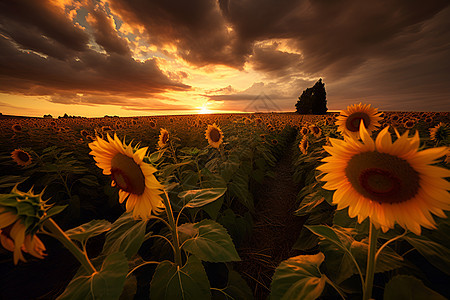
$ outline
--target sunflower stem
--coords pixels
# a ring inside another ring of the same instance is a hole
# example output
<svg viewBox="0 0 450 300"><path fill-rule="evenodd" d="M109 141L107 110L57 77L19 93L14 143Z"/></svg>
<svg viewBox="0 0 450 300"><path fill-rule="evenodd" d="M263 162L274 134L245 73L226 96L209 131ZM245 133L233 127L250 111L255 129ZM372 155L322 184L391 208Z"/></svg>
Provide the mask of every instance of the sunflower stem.
<svg viewBox="0 0 450 300"><path fill-rule="evenodd" d="M369 246L367 264L365 282L363 293L363 300L367 300L371 299L376 263L375 257L377 245L377 239L379 231L370 221L369 242Z"/></svg>
<svg viewBox="0 0 450 300"><path fill-rule="evenodd" d="M164 191L165 197L163 197L163 201L165 206L166 213L168 218L168 220L172 234L173 244L175 255L175 263L180 267L182 267L182 262L181 251L178 236L177 225L176 225L173 213L168 194L167 193L165 189Z"/></svg>
<svg viewBox="0 0 450 300"><path fill-rule="evenodd" d="M56 223L51 217L44 222L44 225L49 232L64 245L81 264L90 275L96 272L96 270L89 259L85 251L80 250L58 225Z"/></svg>

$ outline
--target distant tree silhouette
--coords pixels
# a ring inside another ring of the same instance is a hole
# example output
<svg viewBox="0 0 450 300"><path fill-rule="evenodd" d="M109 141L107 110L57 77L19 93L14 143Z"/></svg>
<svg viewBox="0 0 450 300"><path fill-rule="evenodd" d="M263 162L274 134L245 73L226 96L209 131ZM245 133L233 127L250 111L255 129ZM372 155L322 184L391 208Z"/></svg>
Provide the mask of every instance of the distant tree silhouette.
<svg viewBox="0 0 450 300"><path fill-rule="evenodd" d="M297 113L302 114L326 114L327 110L326 92L324 84L320 78L315 84L312 88L308 88L304 90L296 104L295 103Z"/></svg>

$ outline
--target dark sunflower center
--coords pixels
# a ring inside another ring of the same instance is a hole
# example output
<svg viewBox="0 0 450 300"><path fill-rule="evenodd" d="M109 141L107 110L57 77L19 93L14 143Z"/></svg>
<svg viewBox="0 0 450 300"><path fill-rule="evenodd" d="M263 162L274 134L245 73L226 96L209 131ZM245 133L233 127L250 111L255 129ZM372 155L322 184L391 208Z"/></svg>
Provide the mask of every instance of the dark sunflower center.
<svg viewBox="0 0 450 300"><path fill-rule="evenodd" d="M144 192L145 188L145 178L143 174L139 165L135 163L133 159L123 154L119 153L112 158L111 165L111 174L112 178L119 187L121 189L127 192L134 194L140 195Z"/></svg>
<svg viewBox="0 0 450 300"><path fill-rule="evenodd" d="M219 131L217 130L219 129L213 128L210 132L210 139L214 142L219 142L221 135Z"/></svg>
<svg viewBox="0 0 450 300"><path fill-rule="evenodd" d="M382 203L400 203L408 200L412 198L417 194L419 187L419 175L411 166L408 162L398 157L389 154L376 152L374 151L357 154L350 159L345 170L346 176L355 190L368 199Z"/></svg>
<svg viewBox="0 0 450 300"><path fill-rule="evenodd" d="M354 132L358 132L361 120L363 120L365 128L367 128L370 124L370 118L366 113L358 112L357 112L352 114L347 118L346 123L346 127L349 131Z"/></svg>
<svg viewBox="0 0 450 300"><path fill-rule="evenodd" d="M168 133L164 133L162 137L162 143L166 144L169 138L169 137Z"/></svg>
<svg viewBox="0 0 450 300"><path fill-rule="evenodd" d="M17 157L23 162L28 162L30 158L28 154L22 151L20 151L17 153Z"/></svg>
<svg viewBox="0 0 450 300"><path fill-rule="evenodd" d="M23 130L21 129L23 128L19 125L14 125L14 130L19 131Z"/></svg>
<svg viewBox="0 0 450 300"><path fill-rule="evenodd" d="M319 132L319 128L317 127L313 127L312 129L314 134L318 134Z"/></svg>

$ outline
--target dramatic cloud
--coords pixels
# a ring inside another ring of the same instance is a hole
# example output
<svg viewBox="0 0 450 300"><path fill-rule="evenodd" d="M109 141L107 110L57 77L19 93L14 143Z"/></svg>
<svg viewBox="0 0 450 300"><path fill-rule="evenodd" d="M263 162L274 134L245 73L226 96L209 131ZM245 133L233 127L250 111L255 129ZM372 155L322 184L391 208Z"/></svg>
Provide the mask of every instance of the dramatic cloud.
<svg viewBox="0 0 450 300"><path fill-rule="evenodd" d="M244 0L240 1L222 0L163 1L151 0L76 0L54 1L17 0L0 2L0 92L6 94L44 96L52 103L79 105L112 105L130 110L189 110L201 106L208 100L218 110L245 110L258 99L272 100L280 110L293 110L298 96L320 78L325 81L329 108L339 109L355 102L365 101L384 109L447 110L450 96L450 30L450 4L448 0L383 0L370 2L355 0Z"/></svg>

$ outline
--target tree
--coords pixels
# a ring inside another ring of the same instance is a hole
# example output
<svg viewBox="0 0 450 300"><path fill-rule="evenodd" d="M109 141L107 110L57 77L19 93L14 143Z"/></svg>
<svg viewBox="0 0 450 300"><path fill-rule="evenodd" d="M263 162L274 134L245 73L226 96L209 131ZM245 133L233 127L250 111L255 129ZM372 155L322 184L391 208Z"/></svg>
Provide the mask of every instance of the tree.
<svg viewBox="0 0 450 300"><path fill-rule="evenodd" d="M312 88L308 88L304 90L302 94L299 98L299 101L295 104L297 113L304 114L326 114L327 110L326 92L321 77L315 84Z"/></svg>

